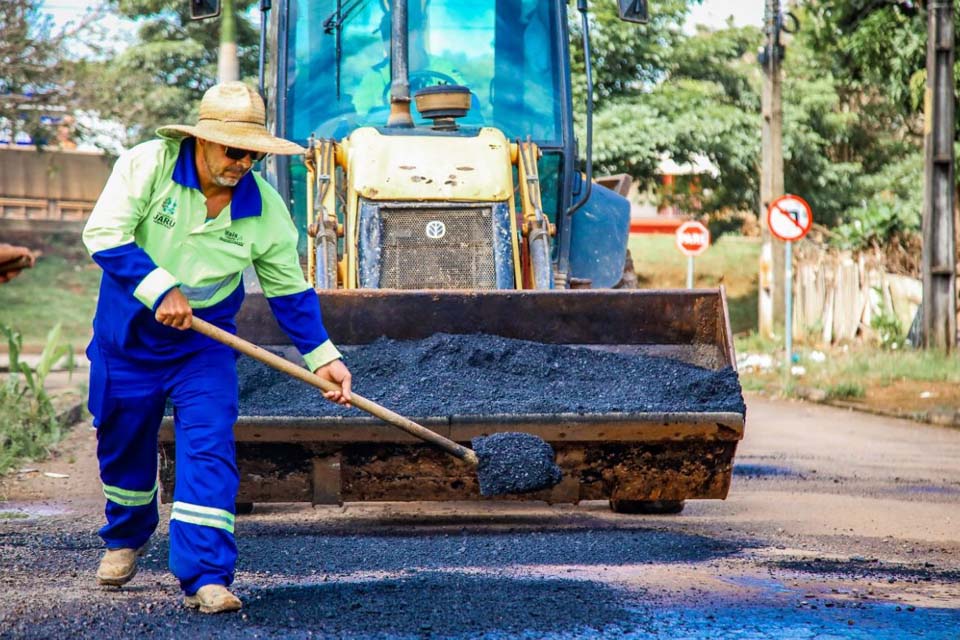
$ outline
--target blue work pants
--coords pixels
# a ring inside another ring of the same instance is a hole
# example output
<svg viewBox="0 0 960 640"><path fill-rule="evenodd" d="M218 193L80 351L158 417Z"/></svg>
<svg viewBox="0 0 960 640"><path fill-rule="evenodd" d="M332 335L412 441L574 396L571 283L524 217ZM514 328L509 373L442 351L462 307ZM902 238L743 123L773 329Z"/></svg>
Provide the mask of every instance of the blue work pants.
<svg viewBox="0 0 960 640"><path fill-rule="evenodd" d="M237 553L234 535L234 509L239 482L233 432L238 413L238 388L235 352L219 344L163 363L134 361L101 348L95 337L87 351L91 365L89 405L97 432L97 453L106 502L106 524L99 533L108 548L139 548L145 544L158 525L157 499L158 433L168 397L173 404L176 445L174 506L171 512L169 566L188 596L207 584L232 584Z"/></svg>

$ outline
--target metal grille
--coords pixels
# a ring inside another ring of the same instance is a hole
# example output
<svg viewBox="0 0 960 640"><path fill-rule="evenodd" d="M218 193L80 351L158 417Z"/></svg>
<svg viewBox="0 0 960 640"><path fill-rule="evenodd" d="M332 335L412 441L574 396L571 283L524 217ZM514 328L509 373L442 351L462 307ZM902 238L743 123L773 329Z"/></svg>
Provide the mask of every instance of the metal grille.
<svg viewBox="0 0 960 640"><path fill-rule="evenodd" d="M496 279L491 208L461 208L407 209L382 207L380 211L382 246L380 273L380 287L385 288L418 289L496 289ZM433 237L428 233L428 224Z"/></svg>

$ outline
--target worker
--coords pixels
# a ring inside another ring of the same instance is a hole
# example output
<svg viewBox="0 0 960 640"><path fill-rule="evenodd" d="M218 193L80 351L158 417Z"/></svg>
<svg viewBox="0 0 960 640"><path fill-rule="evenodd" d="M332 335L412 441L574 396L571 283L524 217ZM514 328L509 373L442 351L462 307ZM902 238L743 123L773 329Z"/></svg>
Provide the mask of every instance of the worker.
<svg viewBox="0 0 960 640"><path fill-rule="evenodd" d="M29 268L35 265L36 254L26 247L18 246L5 243L0 243L0 284L11 280L18 275L25 268Z"/></svg>
<svg viewBox="0 0 960 640"><path fill-rule="evenodd" d="M169 531L169 566L183 590L185 604L206 613L240 610L242 603L230 590L238 551L234 539L235 503L239 482L232 431L238 415L238 384L234 352L191 329L192 314L235 334L235 316L244 297L243 270L252 264L275 317L316 375L340 385L340 390L325 393L327 399L349 406L351 375L324 329L317 297L304 278L299 262L296 229L280 194L250 168L266 154L295 155L305 150L266 131L264 101L242 82L228 82L211 87L201 99L197 125L168 125L157 130L159 138L139 145L121 155L85 227L83 242L103 271L92 339L87 351L90 362L89 407L97 433L97 453L106 506L106 524L98 531L107 548L96 574L100 585L120 586L133 579L138 561L158 523L157 492L158 431L168 399L172 406L176 441L176 477Z"/></svg>

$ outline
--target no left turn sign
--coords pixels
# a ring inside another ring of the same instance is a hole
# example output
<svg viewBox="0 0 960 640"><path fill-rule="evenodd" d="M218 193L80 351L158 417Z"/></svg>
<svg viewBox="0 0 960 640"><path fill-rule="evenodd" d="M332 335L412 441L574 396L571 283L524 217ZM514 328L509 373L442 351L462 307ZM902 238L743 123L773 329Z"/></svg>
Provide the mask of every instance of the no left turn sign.
<svg viewBox="0 0 960 640"><path fill-rule="evenodd" d="M768 208L767 217L768 228L773 235L781 240L788 242L796 241L804 237L809 231L813 223L812 211L809 204L799 196L788 194L775 199Z"/></svg>

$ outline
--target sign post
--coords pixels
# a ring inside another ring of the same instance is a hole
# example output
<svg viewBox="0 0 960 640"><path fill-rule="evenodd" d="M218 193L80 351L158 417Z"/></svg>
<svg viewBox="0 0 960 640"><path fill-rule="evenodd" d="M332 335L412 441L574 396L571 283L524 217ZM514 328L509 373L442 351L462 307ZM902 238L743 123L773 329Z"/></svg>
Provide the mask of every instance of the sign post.
<svg viewBox="0 0 960 640"><path fill-rule="evenodd" d="M813 223L812 211L809 204L799 196L788 194L775 199L770 205L767 212L767 223L772 235L785 242L785 325L786 371L789 376L792 364L792 333L793 329L792 288L792 247L794 242L803 238L809 231Z"/></svg>
<svg viewBox="0 0 960 640"><path fill-rule="evenodd" d="M694 258L706 251L710 244L710 233L706 226L697 221L687 221L678 227L675 234L676 245L680 252L688 257L686 286L689 290L694 287Z"/></svg>

